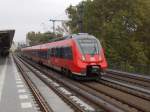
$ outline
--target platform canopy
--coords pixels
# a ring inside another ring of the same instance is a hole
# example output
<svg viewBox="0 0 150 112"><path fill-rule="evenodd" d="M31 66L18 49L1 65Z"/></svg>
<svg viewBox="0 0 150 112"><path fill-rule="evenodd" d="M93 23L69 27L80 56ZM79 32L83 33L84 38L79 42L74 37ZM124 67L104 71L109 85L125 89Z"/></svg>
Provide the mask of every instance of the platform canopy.
<svg viewBox="0 0 150 112"><path fill-rule="evenodd" d="M0 54L3 55L4 54L5 56L5 53L8 53L12 43L15 31L16 30L0 30Z"/></svg>

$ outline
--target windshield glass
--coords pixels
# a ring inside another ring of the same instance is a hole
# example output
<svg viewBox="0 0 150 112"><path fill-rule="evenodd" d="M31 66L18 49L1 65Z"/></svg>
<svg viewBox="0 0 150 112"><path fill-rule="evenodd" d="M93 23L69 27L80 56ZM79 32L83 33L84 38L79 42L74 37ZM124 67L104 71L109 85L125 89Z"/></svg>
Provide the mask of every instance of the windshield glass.
<svg viewBox="0 0 150 112"><path fill-rule="evenodd" d="M98 43L96 39L92 39L86 38L87 39L83 38L85 39L79 39L78 41L81 51L84 55L87 54L93 55L98 54L99 54L99 48L100 50Z"/></svg>

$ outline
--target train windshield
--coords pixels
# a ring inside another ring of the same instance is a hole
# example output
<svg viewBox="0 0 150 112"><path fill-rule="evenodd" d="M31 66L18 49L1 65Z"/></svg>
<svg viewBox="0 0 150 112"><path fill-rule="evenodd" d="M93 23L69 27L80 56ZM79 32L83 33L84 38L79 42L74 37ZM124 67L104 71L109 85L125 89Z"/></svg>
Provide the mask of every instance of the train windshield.
<svg viewBox="0 0 150 112"><path fill-rule="evenodd" d="M99 54L100 50L100 46L97 40L95 39L86 38L82 39L78 39L78 43L80 47L81 51L84 55L87 54L93 55L98 54Z"/></svg>

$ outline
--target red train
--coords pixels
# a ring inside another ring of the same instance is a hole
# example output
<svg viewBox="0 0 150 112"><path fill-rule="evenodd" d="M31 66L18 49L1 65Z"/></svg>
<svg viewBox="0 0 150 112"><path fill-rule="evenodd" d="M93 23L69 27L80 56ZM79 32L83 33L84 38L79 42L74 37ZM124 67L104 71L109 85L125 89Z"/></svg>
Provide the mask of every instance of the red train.
<svg viewBox="0 0 150 112"><path fill-rule="evenodd" d="M107 68L107 62L105 58L103 50L100 43L94 36L87 34L74 34L65 37L61 40L45 44L29 47L21 49L23 55L35 61L50 67L58 70L68 75L80 77L78 78L96 78L100 76L102 71Z"/></svg>

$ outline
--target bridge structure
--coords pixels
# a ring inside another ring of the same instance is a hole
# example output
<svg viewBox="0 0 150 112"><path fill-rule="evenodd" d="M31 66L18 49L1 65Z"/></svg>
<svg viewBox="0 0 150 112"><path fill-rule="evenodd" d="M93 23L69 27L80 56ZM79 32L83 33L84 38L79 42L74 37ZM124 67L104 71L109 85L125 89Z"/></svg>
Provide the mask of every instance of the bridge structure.
<svg viewBox="0 0 150 112"><path fill-rule="evenodd" d="M9 30L0 30L0 55L3 56L7 56L9 54L9 50L12 44L14 35L15 34L15 30L13 29Z"/></svg>

